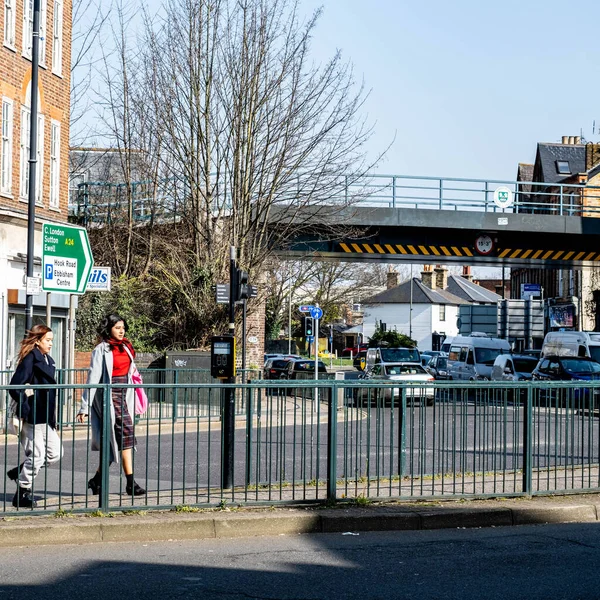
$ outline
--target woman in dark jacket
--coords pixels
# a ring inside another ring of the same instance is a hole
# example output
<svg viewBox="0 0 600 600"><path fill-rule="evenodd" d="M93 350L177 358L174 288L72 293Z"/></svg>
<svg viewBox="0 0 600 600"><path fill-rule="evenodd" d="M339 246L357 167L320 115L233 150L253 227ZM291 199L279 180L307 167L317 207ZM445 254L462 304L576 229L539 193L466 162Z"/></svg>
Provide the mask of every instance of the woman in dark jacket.
<svg viewBox="0 0 600 600"><path fill-rule="evenodd" d="M25 458L24 462L17 468L11 469L7 474L10 479L18 480L18 488L12 502L14 507L26 507L31 508L36 506L32 491L33 481L41 467L59 460L62 455L62 444L57 432L56 407L56 389L50 388L33 391L27 386L56 384L54 360L49 356L53 343L53 333L49 327L42 325L35 325L22 342L18 358L18 366L9 384L26 386L25 390L10 390L10 394L16 405L15 413L22 421L20 440Z"/></svg>

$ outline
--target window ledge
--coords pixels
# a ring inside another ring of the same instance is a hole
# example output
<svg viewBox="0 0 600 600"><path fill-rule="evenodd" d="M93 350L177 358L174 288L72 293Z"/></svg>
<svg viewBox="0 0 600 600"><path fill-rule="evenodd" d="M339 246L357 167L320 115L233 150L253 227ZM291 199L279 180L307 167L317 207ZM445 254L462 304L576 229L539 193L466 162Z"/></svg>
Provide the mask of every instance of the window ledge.
<svg viewBox="0 0 600 600"><path fill-rule="evenodd" d="M10 191L4 192L0 191L0 197L6 198L9 199L14 200L14 196L13 195Z"/></svg>
<svg viewBox="0 0 600 600"><path fill-rule="evenodd" d="M60 213L62 212L60 208L58 207L53 207L51 206L47 209L53 212Z"/></svg>
<svg viewBox="0 0 600 600"><path fill-rule="evenodd" d="M11 51L16 53L17 51L16 47L5 42L4 41L3 47Z"/></svg>
<svg viewBox="0 0 600 600"><path fill-rule="evenodd" d="M64 78L62 74L62 70L61 72L58 72L53 69L52 72L54 75L61 79L65 79Z"/></svg>

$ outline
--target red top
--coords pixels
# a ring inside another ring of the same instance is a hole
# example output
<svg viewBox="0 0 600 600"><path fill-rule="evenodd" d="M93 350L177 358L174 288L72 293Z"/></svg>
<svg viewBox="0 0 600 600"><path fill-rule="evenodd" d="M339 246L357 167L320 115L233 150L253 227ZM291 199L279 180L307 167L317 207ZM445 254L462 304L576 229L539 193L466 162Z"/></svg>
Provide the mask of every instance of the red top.
<svg viewBox="0 0 600 600"><path fill-rule="evenodd" d="M129 354L125 348L125 344L130 350L133 356L135 355L132 347L129 341L125 339L119 342L111 338L107 340L110 345L113 356L113 364L112 377L122 377L128 375L129 370L131 363L131 359Z"/></svg>

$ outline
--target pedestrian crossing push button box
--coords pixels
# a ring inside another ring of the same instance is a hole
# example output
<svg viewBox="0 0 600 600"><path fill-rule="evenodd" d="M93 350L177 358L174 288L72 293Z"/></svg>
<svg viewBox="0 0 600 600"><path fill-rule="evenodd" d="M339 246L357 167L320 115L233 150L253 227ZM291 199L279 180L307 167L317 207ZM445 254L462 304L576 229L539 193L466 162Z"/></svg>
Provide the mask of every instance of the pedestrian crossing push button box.
<svg viewBox="0 0 600 600"><path fill-rule="evenodd" d="M211 339L211 373L212 377L224 379L225 378L232 378L236 376L235 363L235 338L232 336L213 336Z"/></svg>

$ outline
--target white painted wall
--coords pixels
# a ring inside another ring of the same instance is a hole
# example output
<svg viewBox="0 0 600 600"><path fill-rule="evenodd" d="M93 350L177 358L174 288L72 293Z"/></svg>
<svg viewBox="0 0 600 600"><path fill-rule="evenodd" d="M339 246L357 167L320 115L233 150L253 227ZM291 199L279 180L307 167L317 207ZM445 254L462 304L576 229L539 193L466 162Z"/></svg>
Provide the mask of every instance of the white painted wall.
<svg viewBox="0 0 600 600"><path fill-rule="evenodd" d="M439 319L439 305L413 303L412 308L412 338L416 341L420 350L432 350L432 335L433 331L444 332L448 336L455 336L459 333L456 324L457 319L458 307L453 305L446 305L446 320L442 322ZM387 324L387 329L410 335L411 328L410 317L410 304L381 304L379 305L363 305L364 313L363 322L364 334L367 339L375 332L376 324L382 321Z"/></svg>

